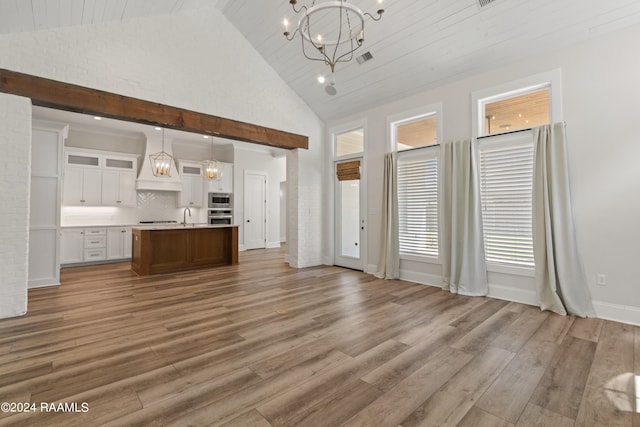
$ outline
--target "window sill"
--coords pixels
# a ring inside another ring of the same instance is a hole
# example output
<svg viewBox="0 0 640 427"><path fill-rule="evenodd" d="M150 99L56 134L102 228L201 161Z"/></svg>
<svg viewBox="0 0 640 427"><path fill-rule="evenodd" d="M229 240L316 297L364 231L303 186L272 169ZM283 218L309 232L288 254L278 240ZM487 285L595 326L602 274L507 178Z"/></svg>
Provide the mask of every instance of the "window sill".
<svg viewBox="0 0 640 427"><path fill-rule="evenodd" d="M530 277L534 277L534 267L515 266L502 264L493 263L487 262L487 271L489 272L507 274L523 276Z"/></svg>

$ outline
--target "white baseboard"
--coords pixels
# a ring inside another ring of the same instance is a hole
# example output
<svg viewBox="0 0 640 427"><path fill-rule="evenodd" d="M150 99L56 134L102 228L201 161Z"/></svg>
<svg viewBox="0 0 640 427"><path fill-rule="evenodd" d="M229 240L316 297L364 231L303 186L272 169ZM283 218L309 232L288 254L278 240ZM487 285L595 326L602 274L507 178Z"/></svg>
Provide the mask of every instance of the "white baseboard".
<svg viewBox="0 0 640 427"><path fill-rule="evenodd" d="M281 246L280 242L278 241L274 242L268 242L266 247L269 248L280 248Z"/></svg>
<svg viewBox="0 0 640 427"><path fill-rule="evenodd" d="M538 306L537 299L536 291L515 288L502 285L489 284L489 297L504 300L531 305Z"/></svg>
<svg viewBox="0 0 640 427"><path fill-rule="evenodd" d="M371 274L375 274L378 270L378 268L377 264L368 264L366 267L365 273Z"/></svg>
<svg viewBox="0 0 640 427"><path fill-rule="evenodd" d="M537 298L534 291L526 290L499 285L489 284L489 297L537 306ZM428 274L414 271L401 271L400 279L422 284L440 287L445 286L441 276Z"/></svg>
<svg viewBox="0 0 640 427"><path fill-rule="evenodd" d="M45 287L60 286L60 283L52 283L48 281L46 279L42 281L30 281L28 284L28 289L43 288Z"/></svg>
<svg viewBox="0 0 640 427"><path fill-rule="evenodd" d="M593 305L596 312L596 317L603 319L610 320L633 325L640 326L640 308L635 307L603 302L597 301L593 301Z"/></svg>
<svg viewBox="0 0 640 427"><path fill-rule="evenodd" d="M323 257L320 257L316 259L311 259L304 261L295 260L293 261L289 260L289 265L294 268L302 268L313 267L321 265L325 265L323 262Z"/></svg>
<svg viewBox="0 0 640 427"><path fill-rule="evenodd" d="M640 308L636 307L597 301L593 301L593 305L596 313L596 317L599 318L628 324L640 326ZM530 305L535 306L539 306L535 290L524 289L494 284L490 284L488 297ZM400 274L400 279L413 282L420 284L442 287L444 284L441 277L420 272L404 270ZM377 266L372 264L368 264L366 273L374 275L377 271ZM329 262L324 264L331 265Z"/></svg>
<svg viewBox="0 0 640 427"><path fill-rule="evenodd" d="M400 272L400 279L426 285L441 287L444 285L441 277L434 275L413 271L407 271L405 270Z"/></svg>
<svg viewBox="0 0 640 427"><path fill-rule="evenodd" d="M5 319L19 317L27 314L28 311L26 309L15 312L7 313L0 315L0 319Z"/></svg>
<svg viewBox="0 0 640 427"><path fill-rule="evenodd" d="M241 252L246 250L244 244L239 244L238 249Z"/></svg>

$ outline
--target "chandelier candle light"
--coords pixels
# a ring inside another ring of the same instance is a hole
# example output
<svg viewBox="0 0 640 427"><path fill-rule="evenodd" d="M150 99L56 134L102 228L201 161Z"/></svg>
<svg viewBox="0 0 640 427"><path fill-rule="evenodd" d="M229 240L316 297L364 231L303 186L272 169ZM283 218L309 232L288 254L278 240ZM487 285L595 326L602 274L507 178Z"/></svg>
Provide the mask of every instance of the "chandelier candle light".
<svg viewBox="0 0 640 427"><path fill-rule="evenodd" d="M152 169L153 175L157 177L170 177L173 166L174 160L172 156L164 151L164 142L165 130L163 127L162 132L162 145L161 152L149 155L150 160Z"/></svg>
<svg viewBox="0 0 640 427"><path fill-rule="evenodd" d="M213 146L214 144L212 139L211 144L211 157L210 155L211 160L207 160L203 162L205 167L205 173L208 180L216 180L222 178L222 170L218 161L214 159L213 152Z"/></svg>
<svg viewBox="0 0 640 427"><path fill-rule="evenodd" d="M374 16L369 13L363 13L358 7L344 0L312 2L310 6L303 5L297 8L297 0L289 0L294 12L301 15L294 32L290 33L289 28L290 22L285 18L284 23L284 36L291 42L298 32L301 37L303 55L309 60L322 61L329 66L333 74L337 62L349 62L353 57L353 53L362 46L364 39L364 33L365 15L377 22L381 19L385 9L379 8ZM382 0L378 0L378 4L382 4Z"/></svg>

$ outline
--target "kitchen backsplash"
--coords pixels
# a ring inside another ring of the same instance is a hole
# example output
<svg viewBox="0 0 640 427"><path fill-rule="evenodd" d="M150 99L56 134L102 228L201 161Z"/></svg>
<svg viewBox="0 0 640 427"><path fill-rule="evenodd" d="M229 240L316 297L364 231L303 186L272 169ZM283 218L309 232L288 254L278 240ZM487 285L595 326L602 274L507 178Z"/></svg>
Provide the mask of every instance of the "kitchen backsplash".
<svg viewBox="0 0 640 427"><path fill-rule="evenodd" d="M104 206L87 207L63 206L61 210L61 226L121 225L134 225L146 220L169 220L182 221L184 209L176 207L176 199L177 193L162 191L138 191L136 208L102 207ZM207 208L191 208L191 217L187 217L188 222L202 223L207 222Z"/></svg>

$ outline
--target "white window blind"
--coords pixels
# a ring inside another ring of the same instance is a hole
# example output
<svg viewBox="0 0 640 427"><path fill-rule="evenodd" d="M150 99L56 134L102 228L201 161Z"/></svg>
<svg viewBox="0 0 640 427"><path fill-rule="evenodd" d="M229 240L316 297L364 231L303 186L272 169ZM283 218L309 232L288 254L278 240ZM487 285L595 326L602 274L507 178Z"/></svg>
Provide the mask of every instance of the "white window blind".
<svg viewBox="0 0 640 427"><path fill-rule="evenodd" d="M438 257L438 172L437 149L422 149L399 158L397 169L399 213L399 246L400 254L420 256Z"/></svg>
<svg viewBox="0 0 640 427"><path fill-rule="evenodd" d="M483 139L479 144L480 180L486 260L490 262L527 267L534 266L532 235L532 193L533 171L533 144L531 132L527 132Z"/></svg>

